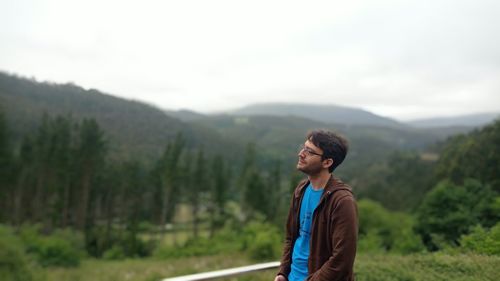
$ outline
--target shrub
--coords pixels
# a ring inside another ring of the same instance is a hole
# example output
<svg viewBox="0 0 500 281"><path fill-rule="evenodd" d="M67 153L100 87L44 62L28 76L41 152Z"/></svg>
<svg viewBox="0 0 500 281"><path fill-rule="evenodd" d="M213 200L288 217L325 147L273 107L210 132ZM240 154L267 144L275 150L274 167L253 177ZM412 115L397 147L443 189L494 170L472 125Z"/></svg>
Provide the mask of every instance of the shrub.
<svg viewBox="0 0 500 281"><path fill-rule="evenodd" d="M366 199L358 201L359 219L359 251L373 252L388 251L405 254L422 251L424 249L423 244L419 236L413 232L414 220L410 215L403 213L395 212L391 212L386 209L379 203Z"/></svg>
<svg viewBox="0 0 500 281"><path fill-rule="evenodd" d="M38 263L43 266L54 266L71 267L78 266L80 262L81 255L77 249L73 248L71 244L67 241L57 237L43 237L40 241L35 252Z"/></svg>
<svg viewBox="0 0 500 281"><path fill-rule="evenodd" d="M276 248L277 242L279 242L279 239L276 239L272 233L268 232L258 233L250 244L248 250L250 258L257 260L264 260L269 259L276 258L279 253Z"/></svg>
<svg viewBox="0 0 500 281"><path fill-rule="evenodd" d="M250 223L245 227L243 231L245 236L245 240L244 249L248 251L249 257L256 260L265 260L269 259L278 258L281 252L282 243L281 242L281 236L279 232L275 226L264 222L255 221Z"/></svg>
<svg viewBox="0 0 500 281"><path fill-rule="evenodd" d="M378 232L374 231L370 231L362 236L359 240L358 243L358 248L357 246L358 251L366 253L380 253L384 251L382 240L382 239L378 233Z"/></svg>
<svg viewBox="0 0 500 281"><path fill-rule="evenodd" d="M188 239L182 246L167 246L163 245L159 247L154 251L153 255L158 258L164 259L173 258L197 256L203 256L212 255L220 253L229 253L236 252L242 249L243 239L241 235L227 228L224 228L211 238L202 237L192 238Z"/></svg>
<svg viewBox="0 0 500 281"><path fill-rule="evenodd" d="M20 235L21 239L25 246L28 253L33 254L38 263L43 266L54 266L71 267L78 266L81 258L84 256L82 236L70 230L61 230L55 231L52 235L46 236L39 233L39 225L33 225L31 226L24 226L21 228Z"/></svg>
<svg viewBox="0 0 500 281"><path fill-rule="evenodd" d="M275 226L268 223L264 223L259 221L252 221L238 231L232 230L230 225L226 225L223 229L218 232L211 238L198 237L187 240L185 244L181 246L161 246L156 249L154 253L155 257L164 259L197 256L205 256L223 253L225 254L245 251L252 259L261 260L265 259L278 258L280 254L282 245L281 240L281 236Z"/></svg>
<svg viewBox="0 0 500 281"><path fill-rule="evenodd" d="M462 236L460 240L461 247L466 250L475 252L480 254L495 255L500 255L500 223L498 223L489 230L485 230L484 228L479 225L473 228L470 234Z"/></svg>
<svg viewBox="0 0 500 281"><path fill-rule="evenodd" d="M463 185L458 186L448 181L444 181L439 184L425 196L424 200L418 210L417 217L418 222L417 227L417 231L422 237L427 247L431 250L436 250L442 248L437 244L444 244L437 241L432 237L443 237L446 243L457 246L461 235L467 234L472 226L479 224L489 224L492 219L491 211L494 204L495 196L489 187L473 179L465 180Z"/></svg>
<svg viewBox="0 0 500 281"><path fill-rule="evenodd" d="M33 280L33 274L28 266L27 257L25 256L24 249L19 239L14 236L9 228L0 225L0 275L2 280L24 281L28 281Z"/></svg>
<svg viewBox="0 0 500 281"><path fill-rule="evenodd" d="M155 244L154 240L145 241L140 238L137 231L133 231L128 229L114 229L112 228L108 229L102 226L95 226L86 232L85 247L89 254L95 257L102 257L107 251L111 251L108 255L114 256L114 258L119 259L118 250L119 247L123 253L124 257L143 257L150 256L154 250Z"/></svg>
<svg viewBox="0 0 500 281"><path fill-rule="evenodd" d="M104 259L111 260L118 260L123 259L126 257L124 251L122 247L116 245L104 252L103 257Z"/></svg>

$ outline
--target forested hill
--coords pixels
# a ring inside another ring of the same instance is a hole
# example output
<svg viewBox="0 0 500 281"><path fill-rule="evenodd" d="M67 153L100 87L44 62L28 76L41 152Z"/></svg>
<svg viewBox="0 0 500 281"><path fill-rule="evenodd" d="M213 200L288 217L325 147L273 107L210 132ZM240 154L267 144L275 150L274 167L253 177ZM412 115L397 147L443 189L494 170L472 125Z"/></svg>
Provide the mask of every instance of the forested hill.
<svg viewBox="0 0 500 281"><path fill-rule="evenodd" d="M237 115L259 115L282 116L294 116L301 117L323 122L350 125L366 125L373 126L396 127L400 128L406 126L392 119L380 116L361 109L332 105L319 105L292 103L263 103L261 104L253 104L230 112L230 114Z"/></svg>
<svg viewBox="0 0 500 281"><path fill-rule="evenodd" d="M209 151L225 155L229 158L241 158L241 152L248 142L255 142L267 160L280 159L288 163L294 161L295 147L302 139L308 130L321 127L334 129L343 133L353 141L352 149L350 154L354 161L349 162L354 166L358 166L362 157L367 161L383 156L396 149L422 148L457 132L464 132L464 128L431 130L417 129L402 125L393 120L384 118L361 110L328 106L322 107L323 111L307 105L276 105L258 108L275 109L275 113L283 116L257 115L205 115L188 111L164 111L147 104L115 97L93 89L87 90L72 84L41 83L33 80L6 74L0 72L0 99L14 143L20 143L21 137L31 133L39 127L43 114L70 116L76 121L86 118L94 118L102 128L109 142L110 156L128 159L153 160L159 156L166 145L180 131L186 139L189 148L210 147ZM334 117L321 121L315 121L312 115L301 117L285 115L286 109L292 108L304 113L311 112L326 113L330 108L336 114L351 116L351 121ZM375 122L374 124L352 124L352 120L362 120L366 123ZM237 112L243 114L252 108L257 110L255 106Z"/></svg>
<svg viewBox="0 0 500 281"><path fill-rule="evenodd" d="M19 142L22 136L32 133L40 125L42 116L46 113L52 116L61 115L72 118L76 121L86 118L94 118L103 129L105 136L109 141L111 155L115 157L141 160L157 158L163 150L168 142L181 132L186 139L189 147L197 147L201 144L213 147L223 147L227 149L238 145L227 142L215 131L188 124L167 115L161 110L150 105L131 100L127 100L111 96L94 89L87 90L72 84L62 84L42 83L29 79L19 77L0 72L0 102L5 113L9 129L14 137L14 142Z"/></svg>
<svg viewBox="0 0 500 281"><path fill-rule="evenodd" d="M306 132L314 128L330 129L345 135L350 143L348 159L337 171L345 178L350 180L358 177L363 170L374 163L379 163L393 152L399 150L410 150L423 151L430 145L443 140L458 132L453 129L449 130L445 129L438 130L418 129L407 127L400 128L363 125L351 125L322 122L295 116L265 116L261 115L251 116L210 115L190 123L214 129L226 138L235 142L249 142L256 143L261 154L268 156L268 160L279 159L286 164L294 163L296 159L297 147L303 140Z"/></svg>
<svg viewBox="0 0 500 281"><path fill-rule="evenodd" d="M496 118L500 117L500 113L487 113L477 114L465 115L450 117L433 118L425 119L420 119L407 122L411 126L419 128L439 128L457 126L461 126L478 127L483 126L494 121Z"/></svg>

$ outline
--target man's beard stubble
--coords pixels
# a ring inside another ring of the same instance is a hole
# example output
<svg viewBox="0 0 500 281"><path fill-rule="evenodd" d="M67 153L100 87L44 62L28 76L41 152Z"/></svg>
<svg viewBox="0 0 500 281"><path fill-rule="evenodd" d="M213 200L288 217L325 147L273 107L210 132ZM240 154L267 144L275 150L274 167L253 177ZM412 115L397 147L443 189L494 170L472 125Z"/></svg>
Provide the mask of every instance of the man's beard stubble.
<svg viewBox="0 0 500 281"><path fill-rule="evenodd" d="M298 170L309 176L318 174L321 172L322 168L321 163L317 163L317 165L311 164L307 164L301 167L300 168L298 163L297 167L297 171Z"/></svg>

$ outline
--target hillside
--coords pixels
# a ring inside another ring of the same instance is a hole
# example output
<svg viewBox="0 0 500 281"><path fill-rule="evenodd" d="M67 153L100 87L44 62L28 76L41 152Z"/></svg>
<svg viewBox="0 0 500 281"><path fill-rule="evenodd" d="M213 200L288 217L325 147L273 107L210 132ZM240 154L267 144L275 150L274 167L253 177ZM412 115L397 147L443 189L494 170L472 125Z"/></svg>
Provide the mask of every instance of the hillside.
<svg viewBox="0 0 500 281"><path fill-rule="evenodd" d="M293 103L263 103L261 104L254 104L230 112L227 114L236 115L258 115L281 116L294 116L306 118L321 122L330 123L352 125L367 125L374 126L397 127L403 127L406 126L392 119L380 116L361 109L332 105L320 105Z"/></svg>
<svg viewBox="0 0 500 281"><path fill-rule="evenodd" d="M264 165L278 159L283 160L291 170L295 161L296 146L302 142L306 132L314 128L330 128L345 134L351 141L350 159L342 170L351 176L359 165L369 164L397 149L421 149L454 133L463 132L466 128L415 129L361 110L327 106L269 104L265 106L253 106L231 113L237 115L205 115L189 111L165 111L143 103L118 98L93 89L87 90L72 84L61 84L42 83L28 79L0 73L0 101L5 111L9 127L16 143L24 136L37 128L44 113L52 115L70 115L73 119L95 118L103 129L109 141L112 156L124 159L133 159L148 160L157 158L169 140L180 132L185 136L190 148L201 147L210 148L208 153L220 153L230 160L242 159L245 145L250 142L256 143ZM326 119L319 121L303 117L285 114L286 108L301 112L322 112L331 116L352 116L351 120L361 120L361 116L375 118L371 120L365 118L366 122L392 124L388 126L368 124L353 124L341 118ZM271 115L238 115L244 112L248 113L253 109L274 109L283 116ZM328 109L340 109L335 113L327 113ZM175 115L187 121L182 121L167 114Z"/></svg>
<svg viewBox="0 0 500 281"><path fill-rule="evenodd" d="M414 120L406 122L408 124L414 127L421 128L432 128L455 127L476 127L483 126L494 121L496 119L500 117L500 113L483 113L481 114L463 115L450 117L430 118Z"/></svg>
<svg viewBox="0 0 500 281"><path fill-rule="evenodd" d="M118 158L148 160L158 157L168 141L181 132L186 138L190 147L197 147L202 144L207 146L216 147L216 143L231 148L239 145L228 143L214 131L194 125L190 125L167 115L161 110L150 105L135 101L122 99L106 94L94 89L87 90L72 84L62 84L42 83L32 80L6 74L0 72L0 102L5 113L7 121L16 143L23 136L37 128L44 113L52 115L65 115L77 120L85 118L95 118L104 131L110 143L111 155Z"/></svg>
<svg viewBox="0 0 500 281"><path fill-rule="evenodd" d="M423 150L429 145L448 137L451 132L436 130L424 130L409 128L401 128L360 125L351 125L326 123L293 116L282 117L278 116L247 116L213 115L190 123L212 128L229 140L236 142L252 142L256 143L261 154L269 156L268 161L279 159L286 163L285 168L293 171L296 158L297 147L304 141L305 134L310 130L316 128L322 128L334 130L346 136L350 142L350 151L346 162L336 171L344 177L354 178L359 171L377 161L384 159L395 150L406 150L410 149Z"/></svg>

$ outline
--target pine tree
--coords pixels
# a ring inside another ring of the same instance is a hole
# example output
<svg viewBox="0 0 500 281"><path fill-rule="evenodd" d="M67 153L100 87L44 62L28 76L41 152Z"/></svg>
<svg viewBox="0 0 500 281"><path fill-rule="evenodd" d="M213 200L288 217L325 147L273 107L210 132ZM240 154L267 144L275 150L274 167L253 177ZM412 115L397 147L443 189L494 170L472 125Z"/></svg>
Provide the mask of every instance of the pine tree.
<svg viewBox="0 0 500 281"><path fill-rule="evenodd" d="M188 192L188 196L191 206L192 210L193 228L193 236L198 237L199 220L200 202L200 198L202 194L207 188L207 179L206 162L203 150L201 147L198 152L190 180L190 188L185 192Z"/></svg>
<svg viewBox="0 0 500 281"><path fill-rule="evenodd" d="M80 192L74 195L79 198L76 216L76 224L77 228L83 230L88 226L90 202L91 198L91 189L97 178L99 172L103 167L107 149L106 141L104 139L103 133L94 119L84 119L79 129L80 136L78 145L76 149L77 157L77 162L79 174L79 180L78 184L80 188Z"/></svg>
<svg viewBox="0 0 500 281"><path fill-rule="evenodd" d="M182 135L178 133L173 143L167 145L159 166L161 190L162 194L161 195L162 200L161 204L162 208L161 209L160 224L164 230L165 223L171 221L174 214L176 204L177 204L180 198L179 190L180 191L181 168L179 164L180 158L185 146L185 141Z"/></svg>
<svg viewBox="0 0 500 281"><path fill-rule="evenodd" d="M243 164L242 174L240 178L240 184L243 188L243 206L247 216L250 220L257 212L267 217L269 213L270 205L270 199L266 191L266 185L264 180L256 165L256 157L255 144L249 144L246 151L244 165Z"/></svg>
<svg viewBox="0 0 500 281"><path fill-rule="evenodd" d="M8 144L8 136L7 127L5 119L2 108L0 106L0 207L3 211L0 215L0 221L5 221L8 219L7 214L7 210L10 210L10 196L8 196L10 187L12 183L13 161L11 157L11 153L10 148Z"/></svg>
<svg viewBox="0 0 500 281"><path fill-rule="evenodd" d="M19 225L28 218L28 214L32 211L33 203L33 196L34 192L33 188L35 185L35 173L34 169L35 145L31 137L25 136L22 141L19 156L17 161L18 171L15 186L13 197L13 221L15 225Z"/></svg>
<svg viewBox="0 0 500 281"><path fill-rule="evenodd" d="M281 161L277 160L274 163L267 181L267 196L269 199L268 209L265 212L270 221L275 221L279 216L280 212L283 202L282 197L283 197L282 193L281 182Z"/></svg>
<svg viewBox="0 0 500 281"><path fill-rule="evenodd" d="M46 224L49 229L55 226L66 226L69 214L69 205L70 183L72 174L71 165L72 148L71 146L72 140L71 119L59 116L50 123L50 138L51 146L48 165L50 166L51 173L50 186L48 190L49 194L47 195L48 201L47 207L50 216L46 218Z"/></svg>
<svg viewBox="0 0 500 281"><path fill-rule="evenodd" d="M221 155L215 155L212 166L212 197L211 217L210 230L210 235L213 236L215 230L221 226L223 222L225 216L224 209L226 202L228 198L229 184L230 180L230 174L227 168Z"/></svg>
<svg viewBox="0 0 500 281"><path fill-rule="evenodd" d="M35 182L33 203L31 213L31 219L35 222L42 222L46 216L47 211L45 207L47 195L47 183L50 176L49 165L47 165L50 154L50 126L51 118L45 113L42 118L42 123L38 129L37 134L34 140L34 170Z"/></svg>

